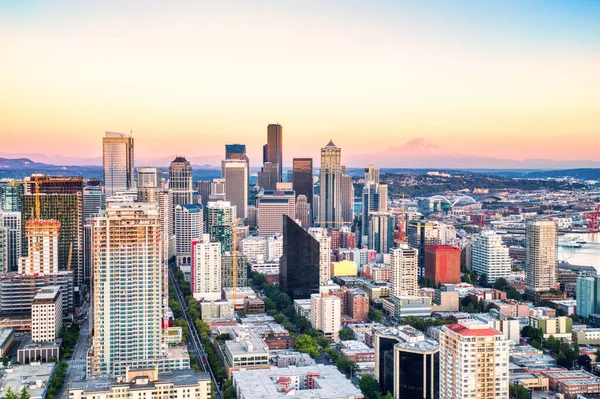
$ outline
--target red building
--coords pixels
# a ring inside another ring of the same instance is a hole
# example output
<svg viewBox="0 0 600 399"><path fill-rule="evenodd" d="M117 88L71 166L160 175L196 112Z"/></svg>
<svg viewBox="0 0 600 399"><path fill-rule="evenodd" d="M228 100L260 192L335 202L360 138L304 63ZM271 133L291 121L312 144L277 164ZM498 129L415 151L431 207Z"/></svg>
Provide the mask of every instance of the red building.
<svg viewBox="0 0 600 399"><path fill-rule="evenodd" d="M424 278L431 280L437 287L440 283L445 284L458 284L461 280L460 268L461 260L461 249L446 245L431 245L424 248Z"/></svg>
<svg viewBox="0 0 600 399"><path fill-rule="evenodd" d="M347 314L356 322L364 322L368 321L369 303L369 299L368 295L360 290L356 289L349 289L346 294L346 306Z"/></svg>

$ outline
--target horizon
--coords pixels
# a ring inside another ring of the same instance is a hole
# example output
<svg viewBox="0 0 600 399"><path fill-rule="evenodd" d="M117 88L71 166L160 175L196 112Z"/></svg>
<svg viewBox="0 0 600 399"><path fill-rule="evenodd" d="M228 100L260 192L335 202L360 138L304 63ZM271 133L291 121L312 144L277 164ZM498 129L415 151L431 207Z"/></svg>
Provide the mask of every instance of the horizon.
<svg viewBox="0 0 600 399"><path fill-rule="evenodd" d="M506 1L499 8L494 3L429 1L416 3L306 2L296 5L259 1L251 5L232 0L233 8L223 4L166 5L152 1L141 9L132 3L109 2L93 6L60 2L54 4L13 2L0 4L0 37L5 37L5 62L0 67L1 76L9 76L0 105L0 134L3 154L54 154L76 158L100 158L103 131L134 132L137 159L149 159L184 153L188 158L223 156L225 143L245 143L253 165L258 165L269 122L283 125L285 165L295 157L318 157L320 148L332 137L345 157L373 156L421 136L452 153L511 160L531 159L600 162L597 152L600 141L600 45L594 38L600 37L600 2L585 1L575 3Z"/></svg>

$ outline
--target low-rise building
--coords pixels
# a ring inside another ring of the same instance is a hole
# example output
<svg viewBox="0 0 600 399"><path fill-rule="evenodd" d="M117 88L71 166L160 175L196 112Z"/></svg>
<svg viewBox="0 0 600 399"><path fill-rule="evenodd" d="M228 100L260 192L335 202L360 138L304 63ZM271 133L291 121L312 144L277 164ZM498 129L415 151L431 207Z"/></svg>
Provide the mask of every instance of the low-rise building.
<svg viewBox="0 0 600 399"><path fill-rule="evenodd" d="M297 351L290 350L288 351L279 351L274 354L271 358L271 363L279 368L283 368L291 366L303 367L308 366L312 366L317 365L315 361L309 354L297 352Z"/></svg>
<svg viewBox="0 0 600 399"><path fill-rule="evenodd" d="M248 370L269 368L269 349L267 345L252 328L245 326L237 326L229 329L230 340L226 340L221 348L223 353L225 371L229 379L234 370L246 369Z"/></svg>
<svg viewBox="0 0 600 399"><path fill-rule="evenodd" d="M244 300L244 312L249 313L263 313L265 310L265 305L264 301L260 298L255 296L251 297L246 297Z"/></svg>
<svg viewBox="0 0 600 399"><path fill-rule="evenodd" d="M15 334L15 330L12 328L0 328L0 357L4 357L9 352L12 347L14 343Z"/></svg>
<svg viewBox="0 0 600 399"><path fill-rule="evenodd" d="M551 336L558 339L563 338L572 339L572 319L564 316L552 317L543 316L541 317L529 317L529 327L542 329L543 337L545 340Z"/></svg>
<svg viewBox="0 0 600 399"><path fill-rule="evenodd" d="M383 308L385 312L395 319L398 319L410 316L423 317L427 317L431 315L432 303L432 299L427 297L391 297L383 299Z"/></svg>
<svg viewBox="0 0 600 399"><path fill-rule="evenodd" d="M297 314L309 320L311 319L311 300L309 299L295 299L294 302L294 308Z"/></svg>
<svg viewBox="0 0 600 399"><path fill-rule="evenodd" d="M572 335L575 342L581 346L584 345L600 345L600 328L588 328L583 330L578 331L574 331Z"/></svg>
<svg viewBox="0 0 600 399"><path fill-rule="evenodd" d="M238 399L262 399L267 398L272 399L290 397L297 399L332 398L341 399L362 399L363 395L335 366L318 364L314 366L278 368L273 367L263 370L254 370L246 369L233 372L233 384Z"/></svg>
<svg viewBox="0 0 600 399"><path fill-rule="evenodd" d="M234 307L232 302L225 300L219 300L217 301L210 301L200 302L201 317L203 321L207 322L214 319L234 319Z"/></svg>
<svg viewBox="0 0 600 399"><path fill-rule="evenodd" d="M127 398L178 399L211 399L211 381L209 373L195 373L192 369L174 370L168 373L159 374L156 368L147 369L127 370L124 381L120 382L106 376L92 377L85 381L73 381L68 388L69 399L106 399Z"/></svg>
<svg viewBox="0 0 600 399"><path fill-rule="evenodd" d="M360 341L356 340L351 340L347 341L341 341L340 344L341 348L340 350L341 356L357 363L370 362L374 362L374 349L370 348L364 343Z"/></svg>
<svg viewBox="0 0 600 399"><path fill-rule="evenodd" d="M44 363L35 362L28 364L12 366L9 372L3 372L0 376L0 397L5 397L9 388L18 395L23 386L27 386L27 390L32 399L43 399L48 388L50 379L56 366L55 362Z"/></svg>

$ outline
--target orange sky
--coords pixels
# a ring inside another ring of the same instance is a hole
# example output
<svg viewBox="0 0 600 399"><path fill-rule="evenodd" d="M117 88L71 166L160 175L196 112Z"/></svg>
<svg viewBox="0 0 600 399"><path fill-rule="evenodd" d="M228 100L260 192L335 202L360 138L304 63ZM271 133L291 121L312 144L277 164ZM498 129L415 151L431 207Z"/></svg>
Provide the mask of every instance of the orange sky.
<svg viewBox="0 0 600 399"><path fill-rule="evenodd" d="M524 5L508 2L510 12L465 1L457 12L438 3L439 12L429 12L428 6L401 6L376 1L371 8L360 2L322 4L311 1L295 6L260 1L250 7L246 3L230 1L218 6L211 3L164 8L157 2L140 11L134 4L109 3L88 8L70 3L55 6L11 4L0 6L0 153L43 153L98 158L104 130L135 132L137 157L156 157L180 154L195 156L222 154L224 143L245 142L251 157L257 160L266 137L266 124L280 122L284 128L284 156L289 159L294 156L315 156L331 137L346 153L370 153L401 144L415 137L424 137L455 152L519 159L526 158L581 159L600 160L600 34L596 17L600 16L598 5L567 12L545 2ZM488 8L473 10L473 4Z"/></svg>

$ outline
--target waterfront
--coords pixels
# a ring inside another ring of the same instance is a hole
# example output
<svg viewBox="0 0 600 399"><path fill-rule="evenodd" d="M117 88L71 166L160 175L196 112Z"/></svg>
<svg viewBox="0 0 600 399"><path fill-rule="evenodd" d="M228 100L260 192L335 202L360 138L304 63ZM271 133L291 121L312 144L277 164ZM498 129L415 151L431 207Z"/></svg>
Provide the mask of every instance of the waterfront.
<svg viewBox="0 0 600 399"><path fill-rule="evenodd" d="M600 233L590 233L588 234L566 234L565 237L581 238L582 240L586 242L581 248L573 248L559 247L558 254L559 260L568 262L573 265L578 265L593 266L600 272Z"/></svg>

